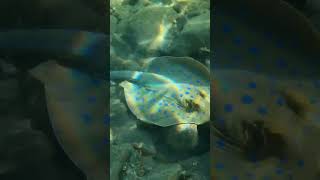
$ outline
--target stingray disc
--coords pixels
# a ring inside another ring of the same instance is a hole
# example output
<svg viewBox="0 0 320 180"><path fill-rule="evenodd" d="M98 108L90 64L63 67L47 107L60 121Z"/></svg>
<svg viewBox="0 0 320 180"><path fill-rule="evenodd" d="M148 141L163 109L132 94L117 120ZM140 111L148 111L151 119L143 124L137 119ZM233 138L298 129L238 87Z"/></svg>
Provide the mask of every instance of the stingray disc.
<svg viewBox="0 0 320 180"><path fill-rule="evenodd" d="M129 108L134 115L140 120L147 123L165 127L178 124L202 124L209 121L210 115L210 92L208 86L196 86L189 84L181 84L171 83L159 85L155 84L148 86L142 86L125 81L119 84L124 88L126 101Z"/></svg>

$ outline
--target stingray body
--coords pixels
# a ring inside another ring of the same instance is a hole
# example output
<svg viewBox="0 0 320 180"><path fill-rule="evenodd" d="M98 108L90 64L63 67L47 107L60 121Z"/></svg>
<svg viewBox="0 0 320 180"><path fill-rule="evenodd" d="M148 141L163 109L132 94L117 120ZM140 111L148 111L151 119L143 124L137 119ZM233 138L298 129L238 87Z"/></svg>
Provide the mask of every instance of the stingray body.
<svg viewBox="0 0 320 180"><path fill-rule="evenodd" d="M113 80L123 80L120 84L124 89L127 104L132 113L141 121L145 123L167 128L172 129L172 133L169 132L168 139L178 139L182 140L192 148L197 145L197 125L201 125L209 121L210 113L210 108L209 71L202 64L191 58L185 57L172 57L167 56L155 58L145 64L144 71L139 72L125 71L112 71L110 78ZM183 150L188 150L188 146L182 146L178 148L180 142L173 141L168 144L177 149Z"/></svg>
<svg viewBox="0 0 320 180"><path fill-rule="evenodd" d="M47 107L53 129L58 140L66 153L70 158L86 175L87 179L96 180L103 180L108 178L108 161L109 155L107 147L109 138L108 127L108 93L107 82L101 79L108 79L107 72L108 63L107 50L108 38L104 34L82 31L55 29L32 29L30 30L13 30L0 32L0 54L15 60L16 64L28 64L27 60L34 60L30 73L44 84L46 97Z"/></svg>
<svg viewBox="0 0 320 180"><path fill-rule="evenodd" d="M317 147L310 148L319 132L318 125L313 120L318 119L317 104L319 97L319 49L320 45L319 34L303 16L286 3L278 0L268 1L253 1L249 0L239 2L238 1L218 1L214 4L216 10L212 16L213 46L214 55L211 70L213 79L212 90L212 127L213 131L212 142L212 179L248 179L252 178L261 179L299 179L307 177L311 179L316 178L319 170L316 152ZM308 135L304 133L308 128L313 132ZM314 154L314 159L310 158L310 154Z"/></svg>
<svg viewBox="0 0 320 180"><path fill-rule="evenodd" d="M108 153L106 148L108 141L108 129L106 121L108 120L107 94L108 90L107 83L104 81L95 79L90 76L75 70L69 69L60 65L53 61L49 61L41 64L30 71L32 75L39 79L44 84L48 111L53 129L58 140L66 153L70 158L86 175L87 179L100 180L107 178Z"/></svg>
<svg viewBox="0 0 320 180"><path fill-rule="evenodd" d="M309 22L299 13L283 1L276 0L271 2L256 2L248 0L242 3L232 2L234 1L217 2L217 11L213 17L213 24L215 28L212 28L214 41L214 63L212 63L212 68L242 69L270 75L303 78L301 77L312 78L319 78L319 73L316 64L319 64L318 60L319 56L319 34ZM267 8L261 8L265 5ZM270 16L273 12L274 16Z"/></svg>

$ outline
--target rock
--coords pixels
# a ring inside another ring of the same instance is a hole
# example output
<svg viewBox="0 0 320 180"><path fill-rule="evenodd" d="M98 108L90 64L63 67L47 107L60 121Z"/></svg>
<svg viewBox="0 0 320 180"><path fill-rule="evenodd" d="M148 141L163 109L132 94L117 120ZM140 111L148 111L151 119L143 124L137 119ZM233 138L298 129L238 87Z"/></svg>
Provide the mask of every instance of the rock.
<svg viewBox="0 0 320 180"><path fill-rule="evenodd" d="M147 173L141 153L138 151L134 151L134 153L133 153L125 164L123 170L122 178L123 180L140 179Z"/></svg>
<svg viewBox="0 0 320 180"><path fill-rule="evenodd" d="M198 144L198 136L197 125L191 124L180 124L182 125L178 125L165 128L166 136L166 141L171 148L175 151L179 152L184 151L189 151L194 149Z"/></svg>
<svg viewBox="0 0 320 180"><path fill-rule="evenodd" d="M131 145L129 144L123 144L119 145L111 145L110 148L111 152L110 153L111 161L110 166L110 179L115 180L119 180L124 170L125 172L125 164L129 159L133 152L134 152Z"/></svg>
<svg viewBox="0 0 320 180"><path fill-rule="evenodd" d="M125 65L124 61L131 56L132 53L134 53L133 49L130 44L132 43L124 41L121 34L117 33L113 33L111 37L111 41L110 56L110 62L111 70L115 70L123 68L127 68L123 65Z"/></svg>
<svg viewBox="0 0 320 180"><path fill-rule="evenodd" d="M156 150L155 147L150 144L145 144L142 142L138 142L140 143L133 143L132 146L133 146L135 150L140 151L143 156L147 156L154 155L156 154Z"/></svg>
<svg viewBox="0 0 320 180"><path fill-rule="evenodd" d="M163 179L170 180L179 180L181 175L182 169L181 165L174 163L172 164L157 164L150 173L145 179L152 180L165 180Z"/></svg>
<svg viewBox="0 0 320 180"><path fill-rule="evenodd" d="M171 180L178 180L180 177L182 171L182 167L178 164L174 163L170 164L166 164L157 162L150 156L144 157L138 152L134 152L136 153L133 153L124 167L125 171L123 173L123 180L139 179L140 180L164 180L162 179Z"/></svg>
<svg viewBox="0 0 320 180"><path fill-rule="evenodd" d="M110 7L116 7L121 5L122 4L122 0L110 0Z"/></svg>
<svg viewBox="0 0 320 180"><path fill-rule="evenodd" d="M111 15L110 18L110 33L112 34L116 32L117 30L117 25L118 21L117 23L118 19L113 15Z"/></svg>
<svg viewBox="0 0 320 180"><path fill-rule="evenodd" d="M197 156L193 156L185 160L179 162L182 166L185 171L184 175L186 178L187 179L195 179L199 180L210 179L210 167L212 166L210 163L210 158L211 154L208 152Z"/></svg>
<svg viewBox="0 0 320 180"><path fill-rule="evenodd" d="M120 99L111 98L110 101L110 117L113 118L118 116L122 116L122 115L127 113L127 109L125 105L120 101Z"/></svg>
<svg viewBox="0 0 320 180"><path fill-rule="evenodd" d="M118 56L117 57L116 52L113 52L110 57L111 57L110 62L111 70L131 70L136 71L140 69L140 67L138 63L131 59L125 59L120 57L122 56L126 56L128 54L121 54L121 56ZM117 53L121 53L119 52L117 52ZM123 49L126 47L122 48Z"/></svg>
<svg viewBox="0 0 320 180"><path fill-rule="evenodd" d="M210 1L206 0L174 0L174 4L173 6L176 11L185 15L189 18L203 14L203 12L210 10Z"/></svg>
<svg viewBox="0 0 320 180"><path fill-rule="evenodd" d="M117 130L117 141L129 143L141 143L141 142L148 146L153 145L151 136L148 131L144 131L144 129L138 128L134 119L126 119L128 120L120 125L119 123Z"/></svg>
<svg viewBox="0 0 320 180"><path fill-rule="evenodd" d="M134 14L130 17L121 21L119 25L119 30L126 36L125 41L130 43L134 48L142 54L151 54L166 47L170 42L175 32L175 20L178 14L170 7L156 5L146 7Z"/></svg>
<svg viewBox="0 0 320 180"><path fill-rule="evenodd" d="M185 24L181 32L175 38L173 42L167 50L166 50L168 54L175 54L175 56L194 56L192 55L201 53L202 49L205 48L210 49L210 13L208 10L207 12L189 19L188 20Z"/></svg>
<svg viewBox="0 0 320 180"><path fill-rule="evenodd" d="M114 142L114 138L115 140L114 134L112 128L111 126L109 131L111 132L109 132L110 136L109 134L110 143L113 144Z"/></svg>
<svg viewBox="0 0 320 180"><path fill-rule="evenodd" d="M168 5L172 3L172 0L148 0L152 3L155 4L159 4Z"/></svg>
<svg viewBox="0 0 320 180"><path fill-rule="evenodd" d="M125 5L123 4L127 4L131 6L137 5L136 4L140 1L138 0L123 0L122 4Z"/></svg>

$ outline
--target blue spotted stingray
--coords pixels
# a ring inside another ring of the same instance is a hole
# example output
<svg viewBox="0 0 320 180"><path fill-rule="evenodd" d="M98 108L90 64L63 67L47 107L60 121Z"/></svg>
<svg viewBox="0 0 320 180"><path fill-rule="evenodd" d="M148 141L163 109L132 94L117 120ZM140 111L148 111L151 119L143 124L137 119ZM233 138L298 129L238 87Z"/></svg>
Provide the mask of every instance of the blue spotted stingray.
<svg viewBox="0 0 320 180"><path fill-rule="evenodd" d="M102 180L107 179L108 163L108 153L106 148L109 140L108 127L108 123L109 119L108 114L107 84L104 80L107 76L107 42L108 44L107 36L103 34L83 31L56 29L35 29L31 30L13 30L0 32L0 55L23 61L27 58L32 58L38 60L38 65L29 71L30 73L44 84L46 97L47 107L53 129L58 140L66 153L70 158L86 175L87 179L98 180Z"/></svg>
<svg viewBox="0 0 320 180"><path fill-rule="evenodd" d="M146 62L143 71L111 71L111 76L109 77L113 80L123 80L120 84L124 89L127 104L132 113L140 120L146 123L164 127L182 124L194 124L199 125L209 121L210 114L209 110L210 102L209 78L210 78L208 69L203 65L194 59L186 57L173 57L165 56L151 59L150 61Z"/></svg>
<svg viewBox="0 0 320 180"><path fill-rule="evenodd" d="M320 133L318 121L320 117L319 108L319 81L320 77L319 64L320 36L307 19L288 4L280 0L266 1L255 1L247 0L239 2L228 0L226 1L216 1L212 17L213 59L211 65L211 70L213 78L211 107L212 111L211 115L214 134L211 139L212 155L212 179L300 179L305 178L314 179L319 171L319 165L315 159L319 159L316 140Z"/></svg>

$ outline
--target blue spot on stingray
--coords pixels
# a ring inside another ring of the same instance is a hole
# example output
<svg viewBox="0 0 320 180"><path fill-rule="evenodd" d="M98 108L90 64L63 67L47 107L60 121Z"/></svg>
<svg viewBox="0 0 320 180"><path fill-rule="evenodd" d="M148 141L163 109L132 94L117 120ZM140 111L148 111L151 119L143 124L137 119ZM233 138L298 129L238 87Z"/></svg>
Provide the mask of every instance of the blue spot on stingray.
<svg viewBox="0 0 320 180"><path fill-rule="evenodd" d="M82 113L82 119L84 123L88 125L89 124L91 124L93 119L92 120L92 116L88 113L84 113L83 115Z"/></svg>
<svg viewBox="0 0 320 180"><path fill-rule="evenodd" d="M224 164L222 163L216 163L215 167L216 167L217 170L221 170L224 169Z"/></svg>
<svg viewBox="0 0 320 180"><path fill-rule="evenodd" d="M267 108L264 106L260 106L259 108L258 106L257 112L262 115L266 115L268 112Z"/></svg>
<svg viewBox="0 0 320 180"><path fill-rule="evenodd" d="M110 143L109 139L110 138L107 137L103 138L102 143L104 145L106 145Z"/></svg>
<svg viewBox="0 0 320 180"><path fill-rule="evenodd" d="M296 69L292 69L293 70L290 70L289 74L291 75L289 76L296 77L298 75L298 71Z"/></svg>
<svg viewBox="0 0 320 180"><path fill-rule="evenodd" d="M155 70L156 72L160 72L160 68L158 67L156 67Z"/></svg>
<svg viewBox="0 0 320 180"><path fill-rule="evenodd" d="M233 105L231 104L225 104L224 107L224 111L229 113L233 111Z"/></svg>
<svg viewBox="0 0 320 180"><path fill-rule="evenodd" d="M261 64L256 64L255 70L258 72L260 72L262 68Z"/></svg>
<svg viewBox="0 0 320 180"><path fill-rule="evenodd" d="M276 103L280 106L284 105L285 101L284 98L280 97L278 97L276 101Z"/></svg>
<svg viewBox="0 0 320 180"><path fill-rule="evenodd" d="M259 49L256 47L250 47L249 50L250 53L256 55L259 53Z"/></svg>
<svg viewBox="0 0 320 180"><path fill-rule="evenodd" d="M140 111L144 111L145 109L146 108L142 105L141 105L138 107Z"/></svg>
<svg viewBox="0 0 320 180"><path fill-rule="evenodd" d="M244 95L241 99L241 102L244 104L249 104L253 103L253 98L252 97L248 95Z"/></svg>
<svg viewBox="0 0 320 180"><path fill-rule="evenodd" d="M287 62L283 59L281 58L276 60L276 64L278 68L287 68L288 66Z"/></svg>
<svg viewBox="0 0 320 180"><path fill-rule="evenodd" d="M189 94L191 93L187 91L186 93L185 91L185 94Z"/></svg>
<svg viewBox="0 0 320 180"><path fill-rule="evenodd" d="M263 33L265 38L269 39L272 38L272 33L270 32L265 32Z"/></svg>
<svg viewBox="0 0 320 180"><path fill-rule="evenodd" d="M95 96L89 96L88 99L88 103L95 103L97 101L97 97Z"/></svg>
<svg viewBox="0 0 320 180"><path fill-rule="evenodd" d="M255 175L253 173L249 172L247 172L246 175L249 179L255 179Z"/></svg>
<svg viewBox="0 0 320 180"><path fill-rule="evenodd" d="M276 174L280 175L284 173L284 170L282 168L278 167L275 169Z"/></svg>
<svg viewBox="0 0 320 180"><path fill-rule="evenodd" d="M223 32L228 33L232 31L232 29L230 25L224 24L222 28Z"/></svg>
<svg viewBox="0 0 320 180"><path fill-rule="evenodd" d="M317 103L317 100L314 98L310 98L310 103L313 104Z"/></svg>
<svg viewBox="0 0 320 180"><path fill-rule="evenodd" d="M298 167L302 168L304 165L304 161L303 160L299 160L297 163Z"/></svg>
<svg viewBox="0 0 320 180"><path fill-rule="evenodd" d="M239 180L239 177L237 176L233 176L232 175L231 180Z"/></svg>
<svg viewBox="0 0 320 180"><path fill-rule="evenodd" d="M73 69L71 72L71 76L74 78L80 78L85 75L81 72L81 71Z"/></svg>
<svg viewBox="0 0 320 180"><path fill-rule="evenodd" d="M101 85L103 81L98 79L93 79L92 78L91 83L96 86L100 86Z"/></svg>
<svg viewBox="0 0 320 180"><path fill-rule="evenodd" d="M288 163L288 159L281 158L279 161L280 161L280 164L284 164Z"/></svg>
<svg viewBox="0 0 320 180"><path fill-rule="evenodd" d="M153 102L154 103L157 101L155 99L150 99L148 103L150 106Z"/></svg>
<svg viewBox="0 0 320 180"><path fill-rule="evenodd" d="M314 83L315 88L320 88L320 80L315 80Z"/></svg>
<svg viewBox="0 0 320 180"><path fill-rule="evenodd" d="M240 45L242 43L242 39L240 37L236 37L233 39L233 43L236 45Z"/></svg>
<svg viewBox="0 0 320 180"><path fill-rule="evenodd" d="M282 41L278 40L276 42L276 47L279 48L284 48L284 43Z"/></svg>
<svg viewBox="0 0 320 180"><path fill-rule="evenodd" d="M248 86L250 89L255 89L257 86L255 82L250 82L249 81Z"/></svg>
<svg viewBox="0 0 320 180"><path fill-rule="evenodd" d="M269 176L263 176L262 180L271 180L271 177Z"/></svg>
<svg viewBox="0 0 320 180"><path fill-rule="evenodd" d="M253 163L257 163L258 162L256 154L252 153L253 154L250 154L248 158L250 162L251 161Z"/></svg>
<svg viewBox="0 0 320 180"><path fill-rule="evenodd" d="M183 94L180 94L180 97L183 97Z"/></svg>
<svg viewBox="0 0 320 180"><path fill-rule="evenodd" d="M106 126L108 126L110 122L110 116L109 115L105 115L103 119L103 124Z"/></svg>
<svg viewBox="0 0 320 180"><path fill-rule="evenodd" d="M217 117L219 118L216 118L217 123L220 128L224 128L225 126L225 122L223 118L221 117Z"/></svg>
<svg viewBox="0 0 320 180"><path fill-rule="evenodd" d="M225 146L225 142L221 139L220 139L216 141L216 144L219 149L223 149Z"/></svg>

